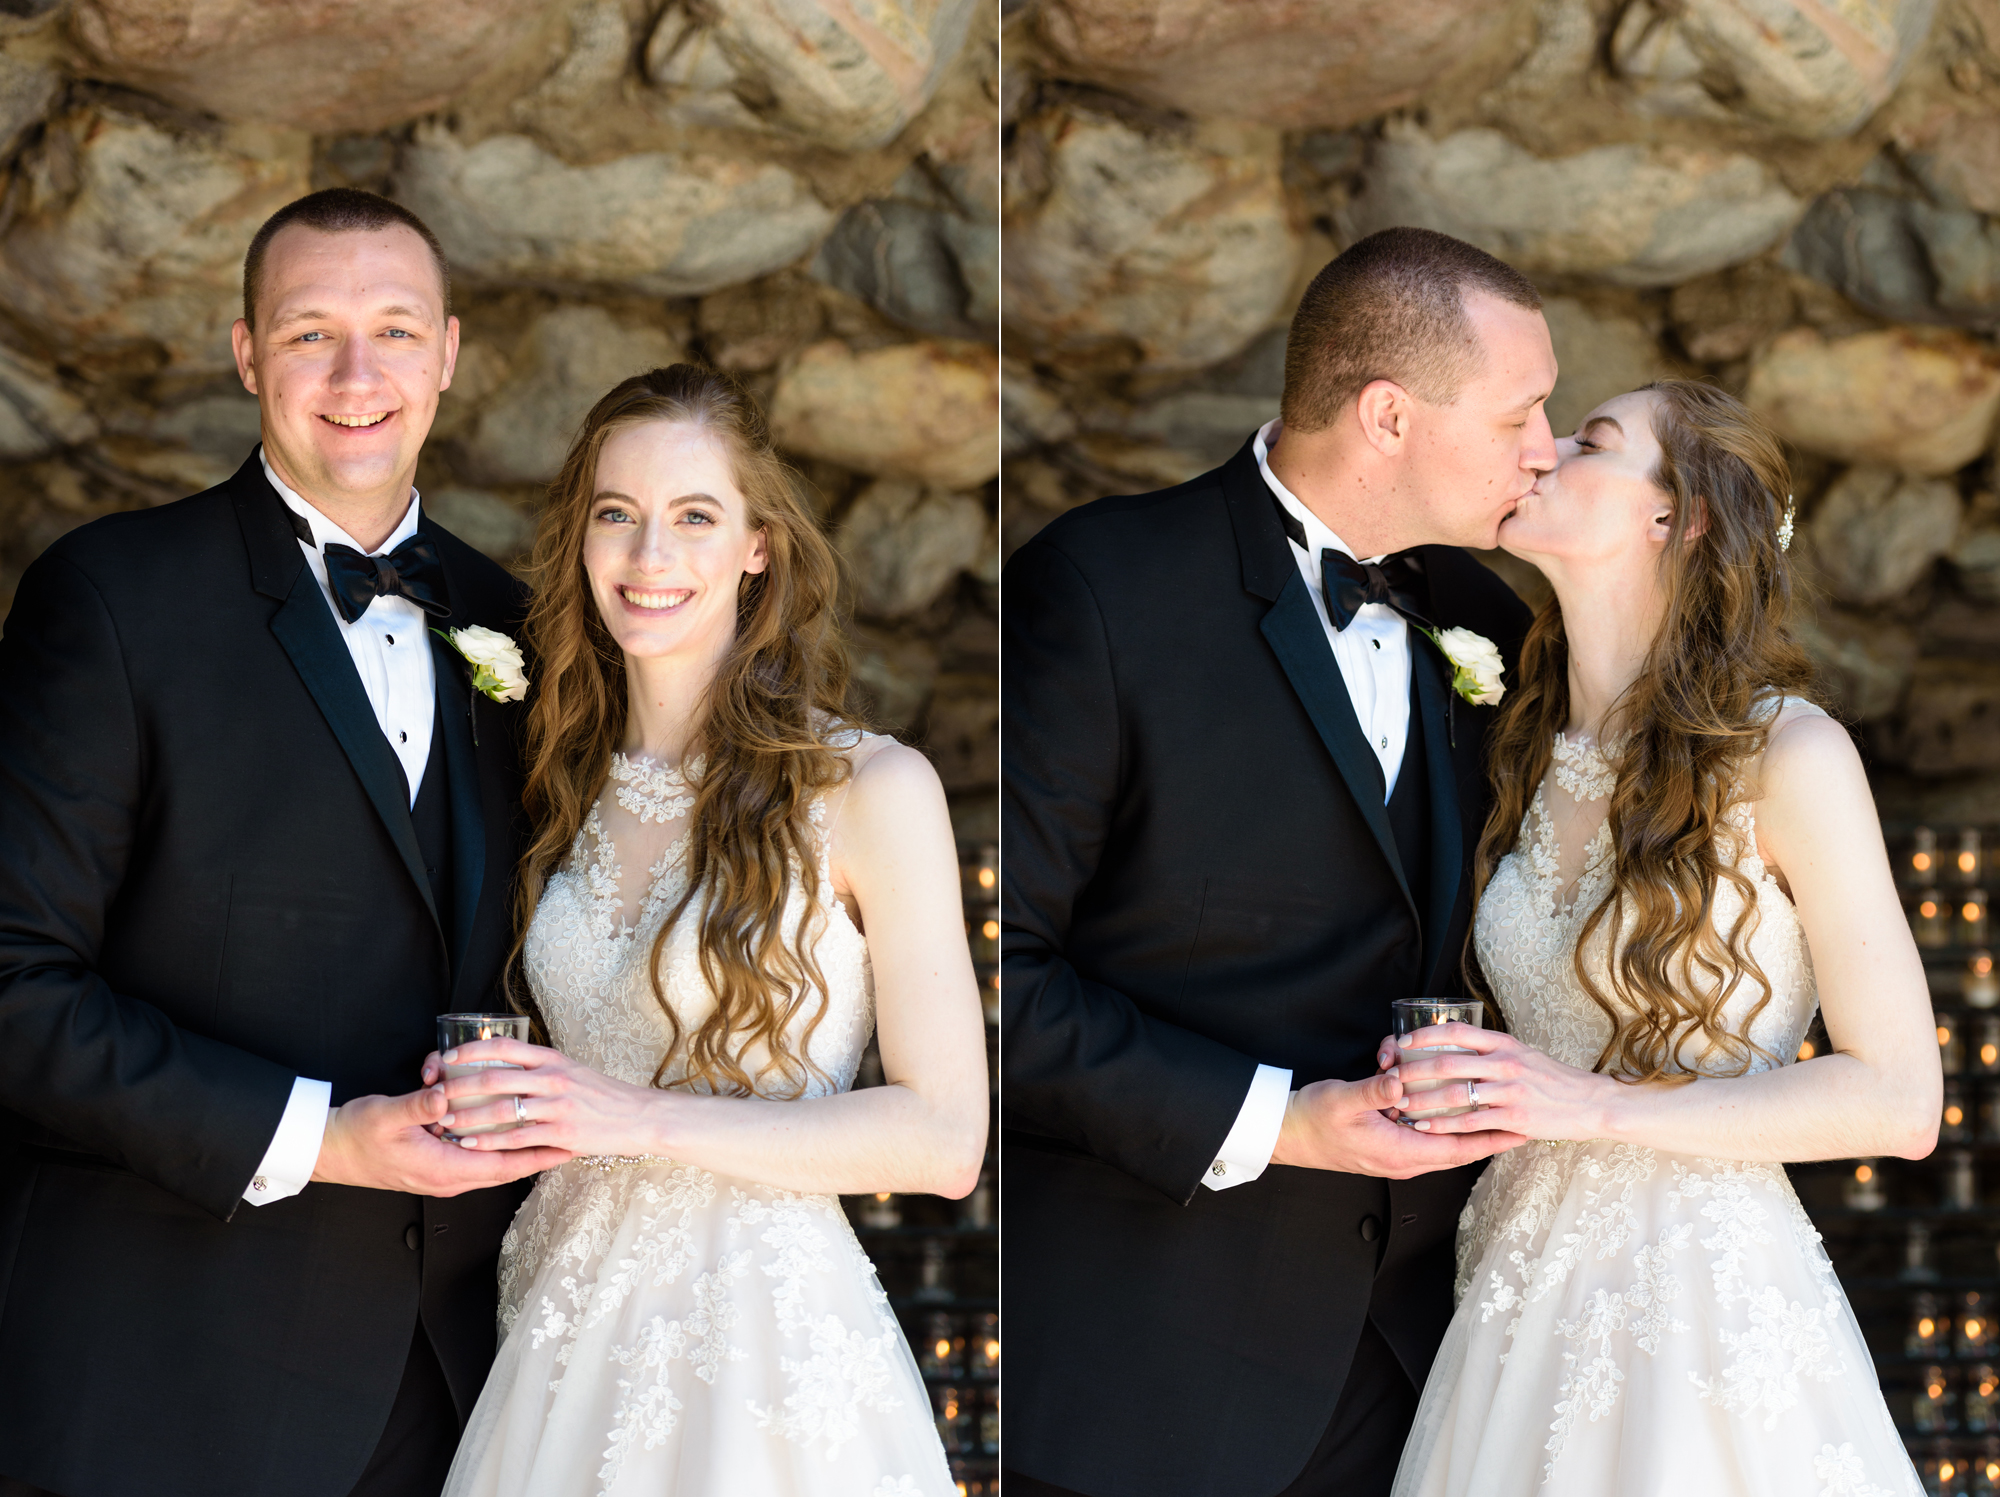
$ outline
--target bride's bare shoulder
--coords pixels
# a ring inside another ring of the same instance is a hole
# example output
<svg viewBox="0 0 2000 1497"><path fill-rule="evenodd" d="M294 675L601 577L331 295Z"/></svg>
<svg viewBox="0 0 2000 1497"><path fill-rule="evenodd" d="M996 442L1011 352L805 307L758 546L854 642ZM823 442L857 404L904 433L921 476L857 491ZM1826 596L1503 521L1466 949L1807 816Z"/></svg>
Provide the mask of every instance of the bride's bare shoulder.
<svg viewBox="0 0 2000 1497"><path fill-rule="evenodd" d="M1817 706L1797 698L1786 698L1773 721L1756 775L1756 803L1759 837L1776 843L1844 837L1867 827L1871 836L1879 843L1874 804L1862 761L1845 726Z"/></svg>

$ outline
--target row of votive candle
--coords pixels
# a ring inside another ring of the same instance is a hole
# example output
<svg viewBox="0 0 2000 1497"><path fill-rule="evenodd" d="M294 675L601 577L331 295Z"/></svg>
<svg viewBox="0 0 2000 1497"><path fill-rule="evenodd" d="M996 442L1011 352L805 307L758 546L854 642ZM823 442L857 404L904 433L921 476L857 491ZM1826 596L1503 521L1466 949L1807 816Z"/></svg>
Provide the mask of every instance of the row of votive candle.
<svg viewBox="0 0 2000 1497"><path fill-rule="evenodd" d="M940 1311L925 1316L923 1338L916 1344L920 1369L928 1379L951 1381L966 1378L979 1382L996 1381L999 1367L998 1315L990 1312L962 1316Z"/></svg>
<svg viewBox="0 0 2000 1497"><path fill-rule="evenodd" d="M1939 1156L1937 1204L1947 1211L1973 1211L1980 1207L1980 1194L1974 1156L1969 1149L1946 1150ZM1854 1160L1843 1186L1843 1204L1850 1211L1874 1211L1883 1209L1888 1203L1878 1158Z"/></svg>
<svg viewBox="0 0 2000 1497"><path fill-rule="evenodd" d="M1943 1357L1984 1359L1992 1355L1997 1344L1992 1295L1982 1290L1967 1290L1951 1295L1922 1290L1911 1296L1909 1321L1905 1341L1905 1354L1913 1360L1934 1361Z"/></svg>
<svg viewBox="0 0 2000 1497"><path fill-rule="evenodd" d="M1923 1453L1914 1458L1926 1497L2000 1497L2000 1441L1988 1441L1978 1453L1970 1454L1942 1448Z"/></svg>
<svg viewBox="0 0 2000 1497"><path fill-rule="evenodd" d="M1937 833L1932 828L1920 826L1913 831L1910 847L1902 862L1903 880L1914 887L1936 887L1947 884L1976 885L1983 881L1985 866L1981 833L1977 828L1964 827L1956 835L1956 851L1941 849Z"/></svg>
<svg viewBox="0 0 2000 1497"><path fill-rule="evenodd" d="M1984 946L1989 936L1989 917L1988 896L1982 887L1945 894L1932 887L1918 892L1909 911L1909 920L1913 936L1918 946L1936 948L1957 945Z"/></svg>
<svg viewBox="0 0 2000 1497"><path fill-rule="evenodd" d="M983 1230L992 1228L994 1202L993 1173L990 1168L982 1172L972 1192L958 1204L958 1225L964 1229ZM900 1196L891 1192L881 1192L860 1199L854 1218L860 1227L870 1230L891 1230L903 1225L903 1209Z"/></svg>
<svg viewBox="0 0 2000 1497"><path fill-rule="evenodd" d="M1962 1145L1975 1142L2000 1144L2000 1080L1976 1087L1956 1073L1945 1080L1938 1142L1944 1145ZM1994 1071L1981 1071L1982 1076L1995 1076Z"/></svg>
<svg viewBox="0 0 2000 1497"><path fill-rule="evenodd" d="M2000 1013L1966 1015L1938 1012L1934 1019L1942 1069L1946 1078L1968 1074L1979 1076L2000 1076Z"/></svg>
<svg viewBox="0 0 2000 1497"><path fill-rule="evenodd" d="M961 1384L935 1386L932 1393L933 1409L940 1438L948 1455L997 1455L999 1450L999 1387L991 1385L977 1387Z"/></svg>
<svg viewBox="0 0 2000 1497"><path fill-rule="evenodd" d="M1967 1433L1972 1434L2000 1433L2000 1379L1991 1363L1980 1362L1965 1370L1961 1378L1957 1370L1938 1363L1926 1367L1911 1399L1913 1428L1925 1434Z"/></svg>

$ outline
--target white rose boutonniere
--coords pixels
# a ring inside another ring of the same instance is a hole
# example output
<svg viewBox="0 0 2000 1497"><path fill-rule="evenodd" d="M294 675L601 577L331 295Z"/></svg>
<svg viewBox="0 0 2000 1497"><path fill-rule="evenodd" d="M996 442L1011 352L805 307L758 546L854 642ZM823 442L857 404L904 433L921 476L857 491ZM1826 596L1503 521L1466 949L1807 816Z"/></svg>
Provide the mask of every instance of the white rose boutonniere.
<svg viewBox="0 0 2000 1497"><path fill-rule="evenodd" d="M515 702L524 699L530 683L526 676L523 656L518 645L506 634L479 626L470 626L449 631L436 630L467 662L471 669L471 687L497 703Z"/></svg>
<svg viewBox="0 0 2000 1497"><path fill-rule="evenodd" d="M1497 646L1482 635L1464 628L1450 628L1439 631L1423 630L1454 668L1452 689L1470 704L1485 706L1497 705L1504 695L1502 659Z"/></svg>

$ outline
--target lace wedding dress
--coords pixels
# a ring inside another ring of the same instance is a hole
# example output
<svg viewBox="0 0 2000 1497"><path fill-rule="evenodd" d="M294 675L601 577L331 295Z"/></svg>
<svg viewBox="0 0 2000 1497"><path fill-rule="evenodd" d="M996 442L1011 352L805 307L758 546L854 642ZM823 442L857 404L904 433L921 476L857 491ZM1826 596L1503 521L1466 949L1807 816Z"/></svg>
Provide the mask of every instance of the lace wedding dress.
<svg viewBox="0 0 2000 1497"><path fill-rule="evenodd" d="M667 1160L575 1159L541 1176L503 1242L500 1276L500 1348L446 1484L447 1497L948 1497L954 1490L921 1377L884 1293L835 1196L797 1193ZM530 985L559 1049L613 1077L646 1085L671 1039L645 971L656 933L686 887L687 816L694 799L680 773L620 755L564 866L549 880L529 930L525 956ZM811 808L821 850L815 953L829 997L808 1052L826 1078L809 1084L808 1097L849 1088L874 1023L870 967L864 939L831 891L826 797ZM700 970L693 913L671 931L662 955L665 992L687 1033L715 1007ZM806 900L796 884L783 923L792 932ZM888 740L860 737L851 757L859 762ZM812 1012L811 1004L792 1028L794 1054Z"/></svg>
<svg viewBox="0 0 2000 1497"><path fill-rule="evenodd" d="M1704 1497L1918 1497L1922 1489L1885 1406L1865 1343L1816 1232L1779 1165L1683 1155L1603 1141L1528 1144L1496 1157L1475 1186L1458 1228L1457 1311L1429 1377L1394 1487L1395 1497L1630 1496L1700 1493ZM1584 921L1609 889L1612 847L1605 815L1615 776L1594 746L1557 737L1553 767L1524 818L1517 847L1499 865L1475 915L1477 951L1513 1035L1568 1064L1590 1068L1612 1029L1576 978L1571 959ZM1726 1005L1732 1031L1763 1048L1758 1071L1794 1059L1817 1006L1809 952L1793 906L1758 857L1749 803L1731 811L1723 853L1754 886L1756 907L1749 949L1775 990L1760 1014L1746 1018L1763 991L1750 982ZM1725 931L1743 908L1743 895L1724 880L1717 889L1715 921ZM1601 928L1585 958L1606 993L1608 932ZM1694 1042L1679 1057L1687 1070L1706 1068Z"/></svg>

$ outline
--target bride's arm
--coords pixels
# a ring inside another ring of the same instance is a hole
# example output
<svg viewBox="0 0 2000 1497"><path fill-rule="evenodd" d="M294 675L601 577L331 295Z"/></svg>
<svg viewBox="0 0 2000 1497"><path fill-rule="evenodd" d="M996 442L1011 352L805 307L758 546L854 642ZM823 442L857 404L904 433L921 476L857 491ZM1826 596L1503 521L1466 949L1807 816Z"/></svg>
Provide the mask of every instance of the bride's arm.
<svg viewBox="0 0 2000 1497"><path fill-rule="evenodd" d="M1746 1077L1634 1086L1564 1066L1504 1036L1474 1033L1460 1040L1492 1053L1407 1064L1402 1076L1492 1076L1477 1087L1484 1112L1434 1121L1433 1132L1497 1126L1542 1139L1611 1139L1677 1152L1740 1160L1783 1162L1882 1155L1921 1158L1934 1149L1943 1083L1926 978L1897 895L1868 786L1858 756L1839 723L1813 714L1783 723L1773 733L1765 755L1757 814L1761 845L1787 878L1812 954L1831 1053Z"/></svg>
<svg viewBox="0 0 2000 1497"><path fill-rule="evenodd" d="M893 745L878 750L858 769L838 817L834 853L836 888L850 888L860 907L873 968L884 1086L796 1102L714 1097L618 1082L546 1048L492 1040L463 1048L467 1059L505 1059L527 1067L521 1071L490 1071L446 1083L446 1094L520 1094L532 1122L510 1132L472 1137L470 1147L506 1149L569 1140L561 1146L577 1155L655 1155L785 1189L833 1193L904 1192L964 1196L976 1185L985 1147L988 1101L983 1020L964 929L955 848L942 789L929 763L914 749ZM463 1113L466 1123L509 1120L512 1101Z"/></svg>

